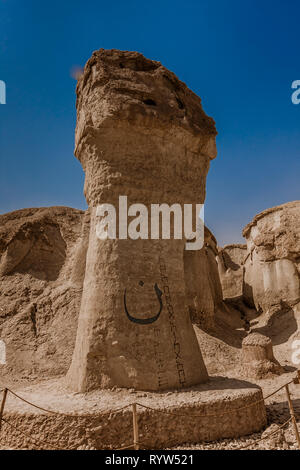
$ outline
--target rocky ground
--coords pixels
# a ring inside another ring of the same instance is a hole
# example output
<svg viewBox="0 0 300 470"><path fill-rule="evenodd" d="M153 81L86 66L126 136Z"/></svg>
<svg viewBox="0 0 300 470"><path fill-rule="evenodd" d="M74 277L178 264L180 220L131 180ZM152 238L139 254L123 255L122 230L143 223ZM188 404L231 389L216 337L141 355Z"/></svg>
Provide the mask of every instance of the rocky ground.
<svg viewBox="0 0 300 470"><path fill-rule="evenodd" d="M235 450L243 448L250 450L300 450L296 441L294 426L292 422L289 423L280 430L280 428L290 417L289 409L286 397L285 390L281 390L275 395L266 401L267 407L268 426L264 431L235 439L228 439L207 443L200 443L192 446L188 445L179 446L173 449L204 450ZM259 381L259 384L262 388L265 396L269 395L272 391L291 380L295 373L288 373L278 378ZM300 385L290 384L290 390L297 421L299 431L300 433ZM261 442L259 442L263 438Z"/></svg>

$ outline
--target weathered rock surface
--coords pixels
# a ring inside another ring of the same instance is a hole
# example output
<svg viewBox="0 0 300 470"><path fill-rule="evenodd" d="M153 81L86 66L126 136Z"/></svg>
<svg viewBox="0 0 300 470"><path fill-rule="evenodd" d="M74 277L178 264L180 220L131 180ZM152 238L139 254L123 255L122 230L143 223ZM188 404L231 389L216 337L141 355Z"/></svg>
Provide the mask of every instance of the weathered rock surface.
<svg viewBox="0 0 300 470"><path fill-rule="evenodd" d="M270 450L279 449L287 450L289 447L286 440L284 431L278 424L274 423L273 422L262 434L260 438L264 440L265 448L266 450Z"/></svg>
<svg viewBox="0 0 300 470"><path fill-rule="evenodd" d="M81 227L83 215L82 211L65 207L50 207L52 208L24 209L0 216L0 281L1 285L0 296L0 338L6 344L6 365L0 365L0 375L27 377L60 374L66 372L69 365L74 344L82 289L82 273L85 267L85 254L81 257L76 256L77 245L81 243ZM73 272L75 264L77 273Z"/></svg>
<svg viewBox="0 0 300 470"><path fill-rule="evenodd" d="M206 330L214 328L215 324L215 318L217 310L223 308L222 301L222 289L219 276L216 258L218 251L217 242L214 236L206 226L205 228L204 241L204 245L202 249L197 251L184 251L185 280L187 301L190 314L193 323Z"/></svg>
<svg viewBox="0 0 300 470"><path fill-rule="evenodd" d="M217 256L218 267L222 290L224 300L242 298L244 291L244 270L243 266L247 251L246 245L234 244L224 246L218 253Z"/></svg>
<svg viewBox="0 0 300 470"><path fill-rule="evenodd" d="M245 284L252 292L253 300L258 311L266 312L282 306L292 307L300 301L300 201L294 201L266 210L256 216L251 223L245 227L243 234L247 241L247 258L245 262Z"/></svg>
<svg viewBox="0 0 300 470"><path fill-rule="evenodd" d="M202 108L200 99L161 64L147 59L137 52L96 51L87 63L77 86L77 120L75 154L85 170L85 195L91 212L91 224L85 277L77 337L72 364L67 376L67 384L72 390L84 391L99 387L121 386L152 390L167 388L178 388L205 381L207 373L189 316L185 294L183 251L184 240L140 240L122 239L100 241L96 235L96 208L99 203L111 203L118 209L119 195L128 196L128 205L135 203L149 204L158 203L200 204L204 202L206 177L211 159L216 156L215 136L216 132L213 120L207 117ZM143 320L156 315L159 295L163 303L163 308L158 319L152 324L141 324ZM125 310L125 301L129 311L139 322L131 321Z"/></svg>

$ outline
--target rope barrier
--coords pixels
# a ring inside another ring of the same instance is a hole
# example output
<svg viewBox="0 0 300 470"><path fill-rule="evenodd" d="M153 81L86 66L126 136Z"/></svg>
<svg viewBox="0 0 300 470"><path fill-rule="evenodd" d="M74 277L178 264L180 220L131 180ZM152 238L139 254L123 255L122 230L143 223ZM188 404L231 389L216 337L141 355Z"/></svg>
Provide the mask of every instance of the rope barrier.
<svg viewBox="0 0 300 470"><path fill-rule="evenodd" d="M127 446L123 446L120 448L114 450L121 451L119 450L124 450L132 448L136 447L134 446L136 445L132 444Z"/></svg>
<svg viewBox="0 0 300 470"><path fill-rule="evenodd" d="M138 441L138 443L137 443L140 448L141 446L147 450L149 450L152 448L148 446L142 441ZM131 448L134 448L135 446L135 444L131 444L133 445L126 446L120 447L122 448L115 449L116 451L129 449Z"/></svg>
<svg viewBox="0 0 300 470"><path fill-rule="evenodd" d="M268 399L277 393L284 388L285 388L285 386L289 385L295 382L293 381L295 380L291 380L291 381L283 385L279 388L270 394L268 396L264 397L264 401Z"/></svg>
<svg viewBox="0 0 300 470"><path fill-rule="evenodd" d="M8 389L9 392L17 398L31 406L33 406L33 407L51 414L61 414L61 413L53 411L53 410L46 409L37 405L34 404L21 397L14 392L12 390Z"/></svg>

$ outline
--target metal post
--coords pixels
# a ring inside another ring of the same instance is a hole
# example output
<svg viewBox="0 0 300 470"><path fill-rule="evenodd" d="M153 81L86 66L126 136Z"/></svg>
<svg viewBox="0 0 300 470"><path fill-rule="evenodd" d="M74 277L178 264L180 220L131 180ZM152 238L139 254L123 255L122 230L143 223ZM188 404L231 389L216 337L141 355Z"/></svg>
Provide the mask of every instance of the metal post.
<svg viewBox="0 0 300 470"><path fill-rule="evenodd" d="M1 432L2 423L2 419L4 411L5 404L7 396L8 390L6 387L3 391L3 395L0 409L0 430Z"/></svg>
<svg viewBox="0 0 300 470"><path fill-rule="evenodd" d="M135 450L139 450L139 434L138 427L137 410L136 403L134 403L132 404L133 422L133 440L134 448Z"/></svg>
<svg viewBox="0 0 300 470"><path fill-rule="evenodd" d="M299 449L300 449L300 437L298 429L294 411L293 405L290 394L289 390L289 386L288 383L285 387L288 403L289 405L290 413L294 426L295 431L296 439L297 440Z"/></svg>

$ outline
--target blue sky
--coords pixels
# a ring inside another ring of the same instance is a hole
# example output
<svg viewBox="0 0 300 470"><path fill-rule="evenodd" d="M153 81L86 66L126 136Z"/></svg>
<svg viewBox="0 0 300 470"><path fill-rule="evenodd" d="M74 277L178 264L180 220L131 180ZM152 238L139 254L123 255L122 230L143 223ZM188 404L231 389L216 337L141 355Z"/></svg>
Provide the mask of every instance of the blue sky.
<svg viewBox="0 0 300 470"><path fill-rule="evenodd" d="M300 156L300 107L291 103L291 83L300 78L299 42L300 0L180 0L141 1L63 0L42 1L34 0L0 0L0 79L7 83L7 105L0 105L0 213L26 207L64 205L80 208L87 207L83 195L83 170L73 155L75 119L75 83L70 74L71 67L84 65L94 50L101 48L114 48L139 51L148 57L160 61L201 97L205 111L215 119L219 134L217 138L218 156L212 163L207 182L207 194L205 214L206 223L215 234L220 244L242 241L241 230L255 214L266 208L299 198Z"/></svg>

